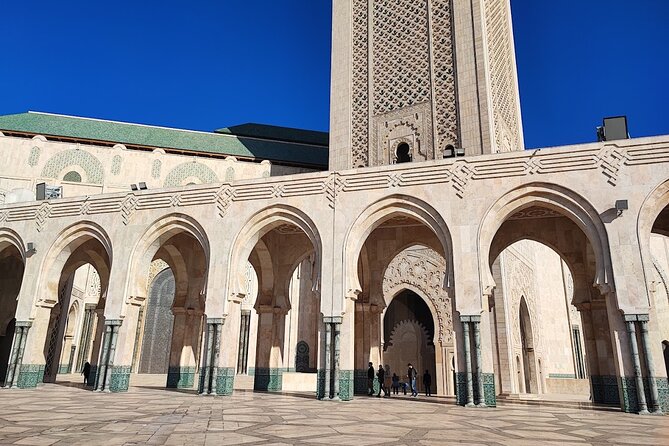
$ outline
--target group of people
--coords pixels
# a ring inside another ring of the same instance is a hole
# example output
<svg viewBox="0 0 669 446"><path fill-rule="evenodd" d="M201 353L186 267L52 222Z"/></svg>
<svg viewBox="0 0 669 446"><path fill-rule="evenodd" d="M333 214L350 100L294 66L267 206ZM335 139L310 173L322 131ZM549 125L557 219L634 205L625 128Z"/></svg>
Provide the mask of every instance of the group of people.
<svg viewBox="0 0 669 446"><path fill-rule="evenodd" d="M418 393L417 382L418 371L409 362L405 382L400 382L400 377L394 372L391 378L388 365L385 369L380 363L376 373L372 362L369 362L369 366L367 374L368 382L368 396L374 396L374 383L376 378L379 385L379 389L376 396L380 398L382 390L385 398L390 396L390 387L392 387L392 393L398 396L400 387L402 387L404 396L407 394L407 388L409 388L412 397L417 397ZM432 396L431 389L431 376L428 370L425 370L423 377L423 384L426 396Z"/></svg>

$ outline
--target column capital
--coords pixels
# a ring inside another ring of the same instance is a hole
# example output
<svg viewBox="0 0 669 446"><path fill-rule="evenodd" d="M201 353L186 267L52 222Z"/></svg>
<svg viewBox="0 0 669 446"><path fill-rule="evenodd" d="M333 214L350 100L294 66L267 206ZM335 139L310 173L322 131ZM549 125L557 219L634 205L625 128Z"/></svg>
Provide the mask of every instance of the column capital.
<svg viewBox="0 0 669 446"><path fill-rule="evenodd" d="M106 319L105 321L105 325L108 326L121 326L123 321L122 319Z"/></svg>
<svg viewBox="0 0 669 446"><path fill-rule="evenodd" d="M327 324L331 323L334 324L340 324L344 321L342 316L323 316L323 322Z"/></svg>
<svg viewBox="0 0 669 446"><path fill-rule="evenodd" d="M28 327L28 328L32 326L32 321L18 321L18 319L15 323L15 327Z"/></svg>
<svg viewBox="0 0 669 446"><path fill-rule="evenodd" d="M642 322L648 322L649 320L649 314L645 313L647 314L624 314L623 317L625 322L633 322L637 321Z"/></svg>
<svg viewBox="0 0 669 446"><path fill-rule="evenodd" d="M481 321L481 316L479 315L461 315L460 317L460 321L463 322L473 322L477 323Z"/></svg>
<svg viewBox="0 0 669 446"><path fill-rule="evenodd" d="M206 322L209 325L224 325L225 321L225 317L219 318L213 318L207 317Z"/></svg>

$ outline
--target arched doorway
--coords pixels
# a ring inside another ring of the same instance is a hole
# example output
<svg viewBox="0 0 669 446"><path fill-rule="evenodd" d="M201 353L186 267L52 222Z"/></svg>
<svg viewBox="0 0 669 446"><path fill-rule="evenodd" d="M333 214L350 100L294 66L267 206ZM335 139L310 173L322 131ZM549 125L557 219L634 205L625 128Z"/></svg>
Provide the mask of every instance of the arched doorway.
<svg viewBox="0 0 669 446"><path fill-rule="evenodd" d="M410 290L403 290L392 299L383 316L383 363L390 366L386 373L395 373L400 377L400 381L405 382L404 376L406 372L407 366L410 362L418 373L418 384L419 390L425 391L422 375L428 370L433 382L431 390L436 394L437 388L435 350L434 337L435 333L434 318L428 306L421 296Z"/></svg>

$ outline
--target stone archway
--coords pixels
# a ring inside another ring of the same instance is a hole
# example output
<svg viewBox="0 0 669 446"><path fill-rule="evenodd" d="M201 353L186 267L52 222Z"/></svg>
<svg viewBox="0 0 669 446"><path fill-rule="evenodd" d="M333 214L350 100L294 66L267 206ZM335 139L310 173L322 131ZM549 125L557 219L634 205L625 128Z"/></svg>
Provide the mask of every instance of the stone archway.
<svg viewBox="0 0 669 446"><path fill-rule="evenodd" d="M456 354L453 336L453 302L447 290L443 288L443 279L447 269L446 260L438 252L424 245L414 245L403 249L392 258L384 273L382 286L385 305L384 320L396 296L408 291L424 301L432 318L431 325L434 329L429 341L434 347L434 366L431 370L433 392L443 395L455 395L455 384L453 380L454 369L452 365L452 359ZM410 333L419 334L418 325L404 324L405 331L404 336L412 337ZM390 333L385 332L386 327L384 326L384 338L386 342ZM421 320L415 322L421 325ZM397 331L396 335L403 335ZM423 320L422 325L426 325Z"/></svg>

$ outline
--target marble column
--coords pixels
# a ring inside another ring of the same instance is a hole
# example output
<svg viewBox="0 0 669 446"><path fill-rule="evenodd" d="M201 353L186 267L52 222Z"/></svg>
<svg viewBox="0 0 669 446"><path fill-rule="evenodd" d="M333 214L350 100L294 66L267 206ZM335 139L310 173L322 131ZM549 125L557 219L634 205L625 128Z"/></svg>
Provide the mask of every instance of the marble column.
<svg viewBox="0 0 669 446"><path fill-rule="evenodd" d="M332 324L324 317L325 335L325 381L324 398L332 399L334 395L332 383Z"/></svg>
<svg viewBox="0 0 669 446"><path fill-rule="evenodd" d="M646 369L648 372L648 378L650 390L651 404L651 412L655 414L662 414L662 412L659 401L659 394L654 372L654 367L649 339L648 328L648 320L649 318L647 314L638 315L638 320L641 327L641 332L642 346L644 354Z"/></svg>
<svg viewBox="0 0 669 446"><path fill-rule="evenodd" d="M32 324L30 321L16 321L14 337L10 358L10 362L7 371L5 383L5 388L14 388L19 387L19 379L21 366L23 359L28 331Z"/></svg>
<svg viewBox="0 0 669 446"><path fill-rule="evenodd" d="M627 325L627 330L631 351L636 384L636 392L639 414L648 414L647 406L639 356L636 334L636 315L625 315L625 321Z"/></svg>
<svg viewBox="0 0 669 446"><path fill-rule="evenodd" d="M204 339L202 353L200 359L200 380L198 393L202 395L210 394L212 386L211 377L211 360L214 341L214 328L213 324L210 324L208 319L203 331Z"/></svg>
<svg viewBox="0 0 669 446"><path fill-rule="evenodd" d="M480 316L472 316L472 323L474 334L474 339L476 363L476 380L478 395L477 407L485 407L485 396L483 382L483 372L482 361L481 344L480 321Z"/></svg>
<svg viewBox="0 0 669 446"><path fill-rule="evenodd" d="M463 325L463 330L464 334L463 339L464 346L465 364L466 394L466 407L474 407L473 398L472 367L471 363L470 340L470 316L461 316L461 320Z"/></svg>

